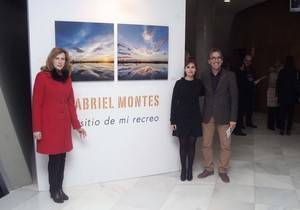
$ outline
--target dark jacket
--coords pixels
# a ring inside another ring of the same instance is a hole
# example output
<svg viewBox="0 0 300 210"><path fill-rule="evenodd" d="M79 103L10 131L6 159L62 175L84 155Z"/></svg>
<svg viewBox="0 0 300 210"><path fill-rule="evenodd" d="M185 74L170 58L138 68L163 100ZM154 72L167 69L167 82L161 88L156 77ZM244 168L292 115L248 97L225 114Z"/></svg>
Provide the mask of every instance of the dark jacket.
<svg viewBox="0 0 300 210"><path fill-rule="evenodd" d="M236 72L236 76L239 93L239 96L242 97L246 97L249 95L253 95L255 91L255 77L252 68L251 68L243 70L237 69Z"/></svg>
<svg viewBox="0 0 300 210"><path fill-rule="evenodd" d="M170 118L171 124L175 124L177 127L177 134L179 137L184 136L192 136L197 137L202 135L202 131L201 124L202 120L199 101L199 96L203 95L203 87L201 81L197 80L189 81L182 78L177 81L174 87L173 91L171 107L171 116Z"/></svg>
<svg viewBox="0 0 300 210"><path fill-rule="evenodd" d="M203 117L203 122L208 123L213 116L216 123L221 124L227 124L231 121L236 122L237 118L238 100L238 94L236 78L234 73L223 69L221 73L219 81L215 91L213 91L212 83L211 78L211 71L207 71L202 74L201 78L204 88L204 96Z"/></svg>
<svg viewBox="0 0 300 210"><path fill-rule="evenodd" d="M297 92L297 74L295 70L293 69L289 69L283 68L279 73L276 84L276 92L278 97L278 101L280 105L296 104L297 102L298 97Z"/></svg>

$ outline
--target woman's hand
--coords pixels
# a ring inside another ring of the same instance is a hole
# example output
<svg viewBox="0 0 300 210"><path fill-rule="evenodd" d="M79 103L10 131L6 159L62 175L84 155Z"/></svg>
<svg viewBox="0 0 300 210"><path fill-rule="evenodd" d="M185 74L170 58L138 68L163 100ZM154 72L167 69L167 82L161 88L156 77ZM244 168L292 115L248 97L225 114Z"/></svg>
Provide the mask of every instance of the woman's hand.
<svg viewBox="0 0 300 210"><path fill-rule="evenodd" d="M174 124L171 125L172 130L176 130L177 128L178 127Z"/></svg>
<svg viewBox="0 0 300 210"><path fill-rule="evenodd" d="M80 128L78 129L76 129L79 134L81 139L84 139L87 135L86 131L84 130L86 129Z"/></svg>
<svg viewBox="0 0 300 210"><path fill-rule="evenodd" d="M33 136L35 140L40 140L42 137L42 132L40 131L35 131L37 132L33 132Z"/></svg>

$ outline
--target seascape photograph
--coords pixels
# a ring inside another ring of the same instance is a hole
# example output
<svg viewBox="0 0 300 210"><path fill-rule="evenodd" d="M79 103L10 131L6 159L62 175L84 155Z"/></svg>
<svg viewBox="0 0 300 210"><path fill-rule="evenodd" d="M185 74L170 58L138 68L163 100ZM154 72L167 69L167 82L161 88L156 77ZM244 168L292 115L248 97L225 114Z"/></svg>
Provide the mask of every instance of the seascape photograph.
<svg viewBox="0 0 300 210"><path fill-rule="evenodd" d="M135 25L127 24L119 24L118 27L118 80L168 80L168 27L166 26Z"/></svg>
<svg viewBox="0 0 300 210"><path fill-rule="evenodd" d="M73 81L114 81L114 35L113 24L105 23L70 22L64 21L55 21L55 36L56 46L64 48L69 52L71 58L72 70L71 76Z"/></svg>

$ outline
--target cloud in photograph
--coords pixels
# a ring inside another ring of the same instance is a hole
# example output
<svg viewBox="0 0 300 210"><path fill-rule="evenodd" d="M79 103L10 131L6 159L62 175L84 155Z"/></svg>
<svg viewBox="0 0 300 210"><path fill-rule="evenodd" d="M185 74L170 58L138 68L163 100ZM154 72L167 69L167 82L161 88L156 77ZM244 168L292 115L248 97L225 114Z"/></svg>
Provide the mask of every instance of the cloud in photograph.
<svg viewBox="0 0 300 210"><path fill-rule="evenodd" d="M118 27L118 61L141 61L152 62L150 61L159 62L168 62L168 27L164 26L147 26L139 25L119 24Z"/></svg>
<svg viewBox="0 0 300 210"><path fill-rule="evenodd" d="M56 21L55 24L56 46L64 48L69 51L72 65L72 74L71 72L72 81L114 81L114 30L113 24L105 23L70 22L66 21Z"/></svg>
<svg viewBox="0 0 300 210"><path fill-rule="evenodd" d="M89 23L77 22L55 21L56 42L56 46L62 47L68 50L73 61L81 61L88 62L86 61L97 62L112 62L113 60L114 45L113 42L113 24L101 23Z"/></svg>

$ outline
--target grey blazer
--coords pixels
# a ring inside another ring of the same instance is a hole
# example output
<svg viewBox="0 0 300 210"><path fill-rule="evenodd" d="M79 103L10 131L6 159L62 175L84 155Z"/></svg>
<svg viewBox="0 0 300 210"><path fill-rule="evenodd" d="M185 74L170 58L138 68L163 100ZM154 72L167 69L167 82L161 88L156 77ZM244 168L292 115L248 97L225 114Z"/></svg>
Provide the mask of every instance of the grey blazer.
<svg viewBox="0 0 300 210"><path fill-rule="evenodd" d="M217 124L227 124L231 121L236 122L237 118L238 100L238 94L237 83L235 75L233 72L223 69L218 84L214 94L211 79L211 71L206 71L202 73L201 78L204 88L204 94L203 117L203 122L207 123L213 117Z"/></svg>

